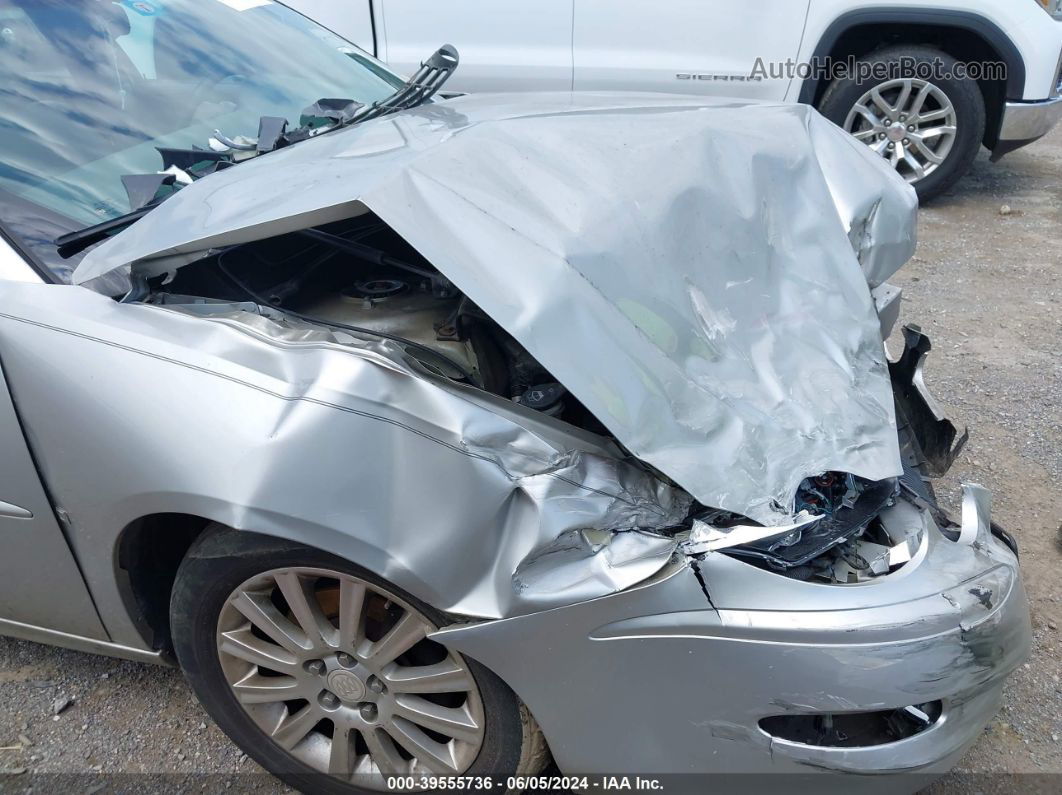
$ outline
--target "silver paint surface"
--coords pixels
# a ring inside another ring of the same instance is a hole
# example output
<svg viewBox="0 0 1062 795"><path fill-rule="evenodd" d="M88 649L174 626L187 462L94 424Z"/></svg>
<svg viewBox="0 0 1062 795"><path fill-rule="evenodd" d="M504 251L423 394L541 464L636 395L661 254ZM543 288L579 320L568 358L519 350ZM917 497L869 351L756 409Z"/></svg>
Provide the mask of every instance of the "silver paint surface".
<svg viewBox="0 0 1062 795"><path fill-rule="evenodd" d="M120 530L142 516L168 512L189 513L228 525L296 540L361 563L435 607L474 618L513 615L608 593L650 575L666 563L676 542L668 537L666 555L623 540L587 560L595 582L565 588L528 572L515 584L515 571L566 534L588 529L608 532L673 527L685 518L691 499L626 457L608 440L469 387L433 377L405 359L399 347L389 342L365 342L340 332L290 326L226 305L196 305L191 313L165 307L119 303L79 287L3 284L0 336L7 375L18 387L23 414L42 473L76 527L71 540L94 593L113 604L117 598L112 557L96 550L111 549ZM120 643L134 640L121 631Z"/></svg>
<svg viewBox="0 0 1062 795"><path fill-rule="evenodd" d="M5 381L8 375L6 348L0 344L0 619L19 625L37 625L95 640L105 640L106 634L83 579L36 470L31 452L26 443L13 399Z"/></svg>
<svg viewBox="0 0 1062 795"><path fill-rule="evenodd" d="M198 181L86 256L73 277L82 284L129 265L146 275L163 273L202 256L210 248L267 237L373 210L527 348L637 457L661 470L704 504L744 514L764 524L789 524L795 491L802 479L835 469L877 480L900 474L892 398L871 290L909 259L914 247L915 194L873 155L807 106L738 103L618 93L464 97L317 137Z"/></svg>

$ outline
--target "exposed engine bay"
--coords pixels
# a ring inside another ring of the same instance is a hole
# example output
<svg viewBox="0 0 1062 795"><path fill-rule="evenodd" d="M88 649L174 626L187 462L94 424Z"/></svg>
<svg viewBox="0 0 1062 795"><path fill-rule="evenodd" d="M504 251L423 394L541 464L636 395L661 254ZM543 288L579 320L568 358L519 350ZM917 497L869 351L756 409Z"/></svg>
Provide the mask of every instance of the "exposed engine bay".
<svg viewBox="0 0 1062 795"><path fill-rule="evenodd" d="M227 248L181 270L171 282L157 285L149 301L174 306L191 301L234 302L298 326L315 325L398 342L411 360L429 373L471 385L557 419L607 437L609 432L566 388L519 343L374 214L367 213L345 221ZM797 492L795 509L802 521L790 527L764 527L743 516L693 503L685 525L672 531L689 555L720 551L793 579L840 584L857 583L890 573L911 560L922 540L922 523L887 509L910 497L895 478L874 482L843 472L828 472L803 480Z"/></svg>
<svg viewBox="0 0 1062 795"><path fill-rule="evenodd" d="M604 429L526 350L385 224L370 213L351 220L230 248L182 271L163 293L194 295L224 300L249 301L278 310L294 320L347 330L362 336L389 339L402 345L408 356L431 373L462 382L595 432L604 433Z"/></svg>
<svg viewBox="0 0 1062 795"><path fill-rule="evenodd" d="M906 513L899 522L892 507L906 496L895 478L872 483L845 473L829 472L803 481L797 493L801 521L792 526L764 528L747 524L747 519L727 512L710 510L694 518L693 528L683 548L690 553L724 551L760 567L781 572L794 579L824 582L854 583L889 573L910 560L916 552L921 541L923 527Z"/></svg>

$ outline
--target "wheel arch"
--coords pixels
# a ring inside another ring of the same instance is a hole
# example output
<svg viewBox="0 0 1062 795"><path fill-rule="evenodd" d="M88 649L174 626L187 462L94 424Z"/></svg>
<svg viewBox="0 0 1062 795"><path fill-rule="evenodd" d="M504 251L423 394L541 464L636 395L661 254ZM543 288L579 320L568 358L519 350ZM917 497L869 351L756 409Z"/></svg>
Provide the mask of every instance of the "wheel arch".
<svg viewBox="0 0 1062 795"><path fill-rule="evenodd" d="M158 513L141 517L126 525L116 539L114 560L115 578L127 613L148 646L169 656L172 652L170 629L169 602L179 565L194 542L211 523L210 519L191 514L173 513Z"/></svg>
<svg viewBox="0 0 1062 795"><path fill-rule="evenodd" d="M933 46L960 60L999 60L1007 65L1006 81L978 80L984 98L986 110L986 125L983 143L991 149L998 139L1004 103L1008 99L1019 99L1023 96L1026 79L1025 62L1014 43L994 22L974 12L934 9L918 9L883 6L852 11L840 16L825 29L811 57L813 62L863 56L885 46L904 44ZM798 97L799 102L817 106L829 85L827 80L813 76L803 82Z"/></svg>
<svg viewBox="0 0 1062 795"><path fill-rule="evenodd" d="M142 516L126 524L116 539L113 558L115 579L125 612L147 646L168 656L172 654L170 618L170 600L179 566L197 539L213 528L234 533L248 533L325 552L374 572L430 605L443 601L436 592L383 549L363 543L352 537L334 533L309 536L268 523L244 527L222 517L180 512L159 512Z"/></svg>

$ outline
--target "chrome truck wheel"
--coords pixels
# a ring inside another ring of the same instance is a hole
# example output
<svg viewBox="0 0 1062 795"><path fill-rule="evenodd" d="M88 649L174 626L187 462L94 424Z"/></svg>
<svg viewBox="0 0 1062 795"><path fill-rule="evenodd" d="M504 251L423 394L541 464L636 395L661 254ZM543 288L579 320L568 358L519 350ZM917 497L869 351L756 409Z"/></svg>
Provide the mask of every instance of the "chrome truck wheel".
<svg viewBox="0 0 1062 795"><path fill-rule="evenodd" d="M930 47L900 45L880 50L857 61L855 73L833 80L817 105L822 113L882 157L916 190L923 201L933 198L951 187L969 168L981 144L985 131L985 104L977 81L963 74L965 67L944 52Z"/></svg>
<svg viewBox="0 0 1062 795"><path fill-rule="evenodd" d="M949 155L956 139L958 120L954 105L941 88L927 81L908 78L889 81L873 87L856 102L845 121L843 128L884 157L911 184L933 174Z"/></svg>
<svg viewBox="0 0 1062 795"><path fill-rule="evenodd" d="M446 621L446 617L368 571L320 551L266 536L211 528L193 546L179 569L171 600L171 624L175 654L203 705L228 735L252 758L287 782L305 791L342 792L388 789L388 778L457 775L508 777L538 772L549 758L536 723L509 688L491 672L427 637Z"/></svg>

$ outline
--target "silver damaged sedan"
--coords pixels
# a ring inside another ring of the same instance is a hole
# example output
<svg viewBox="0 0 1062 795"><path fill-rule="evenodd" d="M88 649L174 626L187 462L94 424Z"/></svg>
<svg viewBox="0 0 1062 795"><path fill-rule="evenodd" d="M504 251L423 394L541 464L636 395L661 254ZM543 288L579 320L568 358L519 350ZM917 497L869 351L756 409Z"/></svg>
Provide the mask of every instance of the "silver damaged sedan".
<svg viewBox="0 0 1062 795"><path fill-rule="evenodd" d="M926 391L922 367L931 343L914 325L895 333L900 292L886 281L914 252L915 194L874 155L807 107L626 93L449 96L441 89L460 56L444 45L408 81L284 6L264 0L0 0L0 634L181 667L205 708L243 751L290 784L314 792L415 788L437 776L531 776L554 764L563 774L813 774L819 786L915 788L953 764L996 712L1005 678L1028 654L1031 630L1013 539L991 519L990 494L969 483L955 519L938 507L931 485L965 442Z"/></svg>

